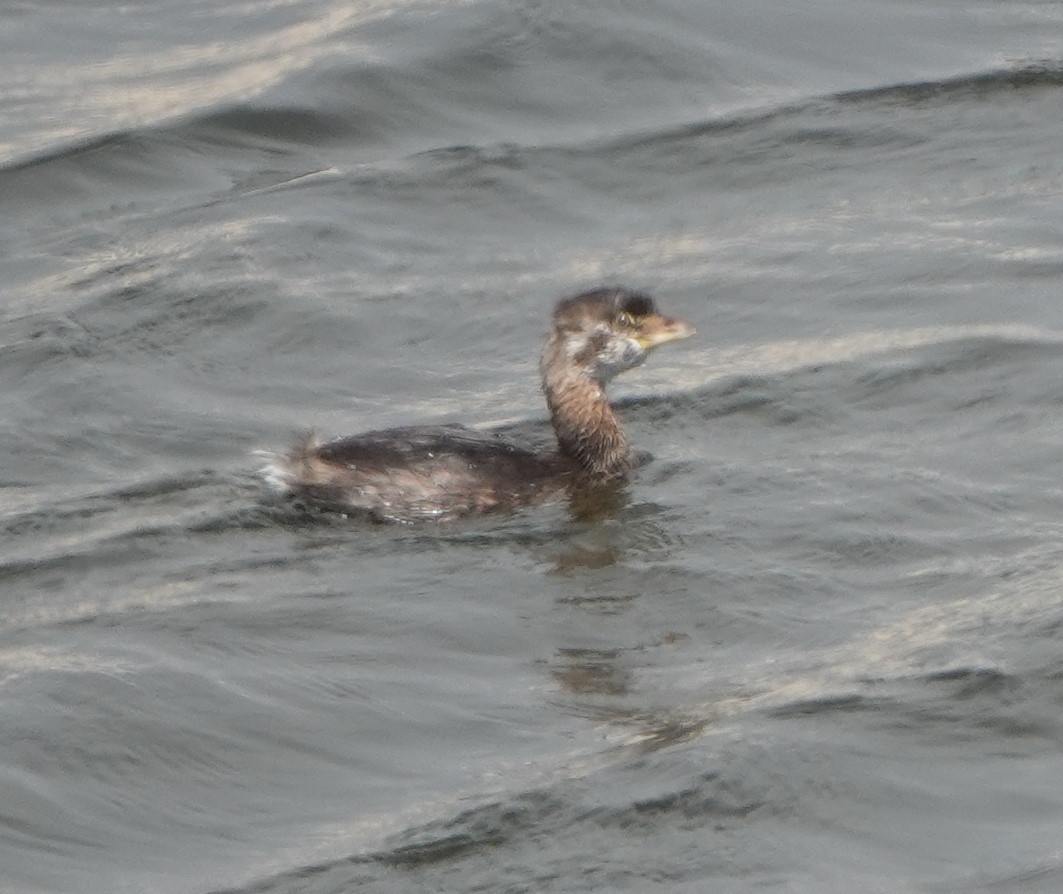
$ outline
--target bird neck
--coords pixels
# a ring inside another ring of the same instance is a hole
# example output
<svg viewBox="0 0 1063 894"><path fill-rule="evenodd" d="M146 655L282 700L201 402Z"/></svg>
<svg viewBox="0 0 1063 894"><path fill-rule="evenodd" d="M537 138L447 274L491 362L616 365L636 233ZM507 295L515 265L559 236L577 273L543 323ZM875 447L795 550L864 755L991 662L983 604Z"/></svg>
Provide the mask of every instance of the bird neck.
<svg viewBox="0 0 1063 894"><path fill-rule="evenodd" d="M576 367L560 353L551 353L548 349L543 362L543 387L561 454L570 458L586 471L596 476L613 477L625 474L629 468L629 450L627 441L618 419L610 405L603 385Z"/></svg>

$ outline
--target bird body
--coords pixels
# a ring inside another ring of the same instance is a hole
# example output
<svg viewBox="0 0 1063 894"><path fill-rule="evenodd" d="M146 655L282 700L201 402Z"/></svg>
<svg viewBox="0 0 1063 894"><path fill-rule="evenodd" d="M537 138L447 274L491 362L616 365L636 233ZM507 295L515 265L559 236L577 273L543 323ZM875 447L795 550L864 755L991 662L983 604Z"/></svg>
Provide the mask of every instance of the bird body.
<svg viewBox="0 0 1063 894"><path fill-rule="evenodd" d="M604 391L608 381L620 372L641 364L652 347L693 334L691 325L660 316L649 296L623 289L601 289L559 302L540 365L542 384L558 444L557 452L541 452L510 442L498 433L477 431L458 425L409 427L369 432L326 442L309 435L266 467L266 481L280 492L314 504L345 511L361 511L381 521L445 520L487 512L507 511L540 502L574 487L624 478L632 465L628 442Z"/></svg>

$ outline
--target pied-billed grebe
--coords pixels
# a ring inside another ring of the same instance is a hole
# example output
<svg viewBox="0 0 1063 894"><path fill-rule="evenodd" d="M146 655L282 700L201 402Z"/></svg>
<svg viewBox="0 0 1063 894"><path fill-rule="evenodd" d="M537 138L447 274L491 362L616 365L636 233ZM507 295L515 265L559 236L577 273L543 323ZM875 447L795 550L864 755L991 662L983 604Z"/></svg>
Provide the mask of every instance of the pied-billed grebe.
<svg viewBox="0 0 1063 894"><path fill-rule="evenodd" d="M694 334L693 326L681 320L662 317L648 295L620 288L594 290L559 302L554 312L552 329L544 346L540 367L542 383L557 440L557 452L539 453L507 441L499 435L454 425L389 429L323 442L310 435L285 455L274 458L265 471L268 482L283 493L330 508L361 512L381 521L443 520L492 511L507 510L538 502L554 493L626 476L631 464L628 442L606 396L605 386L615 375L642 364L651 348Z"/></svg>

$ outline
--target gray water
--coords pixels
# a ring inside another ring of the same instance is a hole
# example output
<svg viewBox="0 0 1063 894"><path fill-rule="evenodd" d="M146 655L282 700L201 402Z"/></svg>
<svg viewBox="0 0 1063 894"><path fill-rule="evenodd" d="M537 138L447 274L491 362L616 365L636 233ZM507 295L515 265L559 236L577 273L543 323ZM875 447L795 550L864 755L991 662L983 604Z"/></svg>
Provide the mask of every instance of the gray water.
<svg viewBox="0 0 1063 894"><path fill-rule="evenodd" d="M1063 888L1063 157L1063 2L820 2L335 2L7 3L0 15L0 885L11 892L904 892L1055 892ZM300 512L263 498L254 450L280 450L307 427L331 436L410 422L514 423L522 438L549 437L534 367L553 301L604 282L646 289L699 332L615 384L631 442L654 455L614 508L586 519L559 505L450 525L393 527Z"/></svg>

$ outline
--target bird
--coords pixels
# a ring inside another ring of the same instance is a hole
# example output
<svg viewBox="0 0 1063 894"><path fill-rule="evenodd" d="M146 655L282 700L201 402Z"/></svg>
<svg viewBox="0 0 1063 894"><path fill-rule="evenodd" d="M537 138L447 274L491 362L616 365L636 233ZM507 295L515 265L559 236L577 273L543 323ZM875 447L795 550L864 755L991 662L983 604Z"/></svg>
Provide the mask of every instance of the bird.
<svg viewBox="0 0 1063 894"><path fill-rule="evenodd" d="M561 300L555 307L539 364L542 387L556 439L556 450L543 451L511 441L500 432L472 429L457 424L390 428L325 441L313 433L303 436L289 451L273 456L263 472L269 488L302 504L361 515L380 522L443 521L495 512L508 512L544 501L556 495L625 480L633 468L633 456L626 436L606 393L606 386L617 375L642 364L655 347L694 335L695 328L684 320L662 316L649 294L621 287L598 288Z"/></svg>

